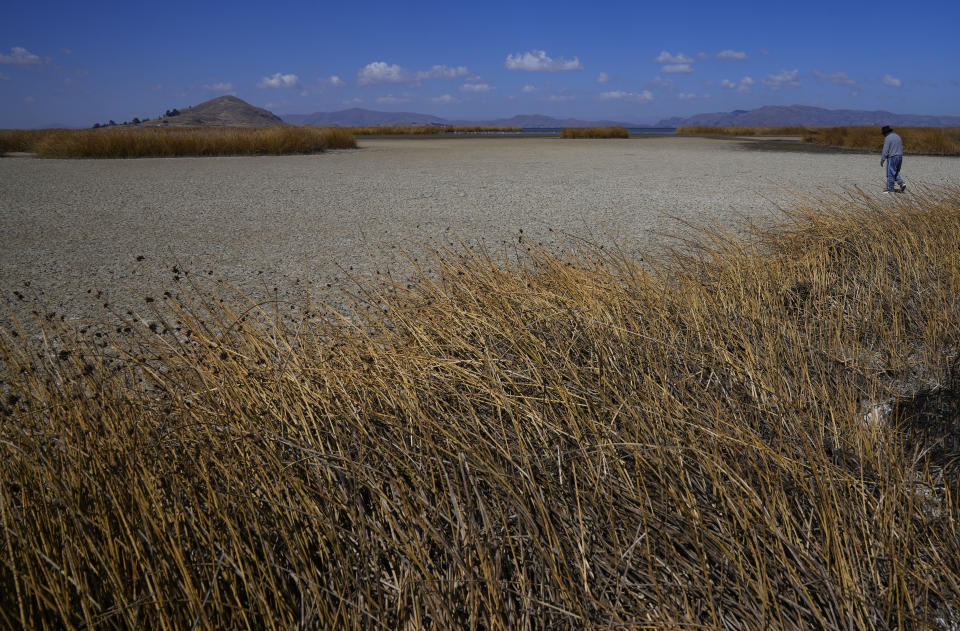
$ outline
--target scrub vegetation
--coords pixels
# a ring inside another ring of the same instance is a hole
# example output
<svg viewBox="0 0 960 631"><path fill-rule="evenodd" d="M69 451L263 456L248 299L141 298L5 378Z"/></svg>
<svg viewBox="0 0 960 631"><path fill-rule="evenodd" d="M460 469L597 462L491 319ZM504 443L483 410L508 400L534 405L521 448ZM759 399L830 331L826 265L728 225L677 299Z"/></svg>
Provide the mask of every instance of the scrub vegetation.
<svg viewBox="0 0 960 631"><path fill-rule="evenodd" d="M212 127L143 128L114 127L91 130L45 130L23 132L12 130L0 132L0 145L7 151L29 151L46 158L120 158L233 155L270 155L315 153L329 149L356 148L355 138L347 129L284 126L264 127Z"/></svg>
<svg viewBox="0 0 960 631"><path fill-rule="evenodd" d="M678 242L674 253L646 262L610 253L598 245L552 254L519 244L518 256L501 259L467 248L436 252L429 262L411 260L409 275L358 290L345 317L305 293L302 302L253 304L226 286L175 271L175 276L131 312L76 326L36 304L37 336L16 325L0 333L0 626L7 628L352 628L361 629L810 628L955 629L960 622L960 256L960 190L879 200L850 194L789 211L782 224L739 237L719 230L697 230ZM10 299L30 300L26 287Z"/></svg>
<svg viewBox="0 0 960 631"><path fill-rule="evenodd" d="M618 126L616 127L569 128L563 128L561 135L562 138L630 138L629 130Z"/></svg>

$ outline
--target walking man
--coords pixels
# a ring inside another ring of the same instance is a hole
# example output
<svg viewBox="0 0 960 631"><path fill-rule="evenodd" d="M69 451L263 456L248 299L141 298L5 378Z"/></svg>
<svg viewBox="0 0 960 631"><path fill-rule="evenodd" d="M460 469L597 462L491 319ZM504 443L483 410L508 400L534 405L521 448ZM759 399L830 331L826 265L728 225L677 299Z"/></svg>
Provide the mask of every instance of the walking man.
<svg viewBox="0 0 960 631"><path fill-rule="evenodd" d="M900 174L902 164L903 148L902 141L899 135L893 131L890 126L883 126L881 131L885 137L881 159L881 167L886 161L887 171L886 169L887 177L886 189L882 192L887 193L895 192L894 182L900 185L900 192L906 191L906 185Z"/></svg>

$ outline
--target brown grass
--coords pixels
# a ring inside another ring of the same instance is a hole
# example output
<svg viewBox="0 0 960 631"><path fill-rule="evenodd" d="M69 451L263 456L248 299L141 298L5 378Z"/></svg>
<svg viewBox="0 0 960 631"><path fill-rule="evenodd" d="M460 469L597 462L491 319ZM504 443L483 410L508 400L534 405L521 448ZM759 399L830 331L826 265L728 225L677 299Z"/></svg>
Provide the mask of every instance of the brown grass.
<svg viewBox="0 0 960 631"><path fill-rule="evenodd" d="M630 138L629 131L622 127L594 127L592 128L563 128L561 135L562 138Z"/></svg>
<svg viewBox="0 0 960 631"><path fill-rule="evenodd" d="M725 135L748 136L783 135L805 135L810 128L799 126L784 126L780 127L770 126L687 126L676 128L676 134L681 135Z"/></svg>
<svg viewBox="0 0 960 631"><path fill-rule="evenodd" d="M346 128L356 135L435 135L465 133L485 133L508 132L521 132L523 127L498 126L446 126L424 125L411 125L409 126L363 126Z"/></svg>
<svg viewBox="0 0 960 631"><path fill-rule="evenodd" d="M742 239L717 231L702 232L673 257L646 264L597 249L558 255L532 250L517 264L467 250L439 252L423 273L358 292L352 317L325 316L322 303L252 305L218 285L180 280L136 314L73 329L38 307L39 338L9 330L0 334L0 626L7 628L383 628L392 629L821 628L946 629L960 620L960 439L956 423L960 390L960 190L884 201L851 195L793 211L783 225Z"/></svg>
<svg viewBox="0 0 960 631"><path fill-rule="evenodd" d="M894 130L902 137L905 154L960 155L960 127L946 128L922 127L899 127ZM804 138L805 142L822 145L871 150L877 152L881 151L884 141L884 137L877 126L869 127L835 127L815 128L808 130Z"/></svg>
<svg viewBox="0 0 960 631"><path fill-rule="evenodd" d="M255 128L247 127L112 128L91 130L45 130L23 133L10 133L8 142L0 131L0 141L12 145L16 142L19 148L5 150L35 152L39 157L56 158L119 158L233 155L269 155L311 153L332 149L356 147L356 140L348 130L334 128L280 126Z"/></svg>
<svg viewBox="0 0 960 631"><path fill-rule="evenodd" d="M33 152L37 144L44 138L55 130L44 129L40 130L4 129L0 129L0 154L10 152Z"/></svg>

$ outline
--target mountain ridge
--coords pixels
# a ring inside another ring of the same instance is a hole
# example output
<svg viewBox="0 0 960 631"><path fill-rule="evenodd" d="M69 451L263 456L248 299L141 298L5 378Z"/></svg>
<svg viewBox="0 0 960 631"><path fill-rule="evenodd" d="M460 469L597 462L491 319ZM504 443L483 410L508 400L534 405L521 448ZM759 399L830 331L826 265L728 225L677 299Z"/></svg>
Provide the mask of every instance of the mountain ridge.
<svg viewBox="0 0 960 631"><path fill-rule="evenodd" d="M547 128L613 126L669 128L683 126L838 126L853 125L932 126L960 126L960 116L899 114L883 110L833 110L806 105L764 106L751 110L739 110L698 114L688 117L669 117L651 125L611 120L587 120L575 118L560 118L539 114L522 114L490 120L458 120L414 112L392 112L353 108L330 112L314 112L310 114L288 114L281 117L265 109L254 106L233 95L224 95L181 110L168 110L163 116L140 122L140 126L153 127L180 126L274 126L283 124L351 127L398 125L475 126L520 127L528 129Z"/></svg>
<svg viewBox="0 0 960 631"><path fill-rule="evenodd" d="M539 114L526 114L491 120L463 120L447 119L432 115L410 112L391 112L372 110L361 108L352 108L331 112L315 112L311 114L287 114L280 116L286 123L298 125L338 126L351 127L363 126L416 125L457 126L518 126L526 128L613 126L638 127L642 126L635 123L605 120L593 121L571 118L557 118Z"/></svg>

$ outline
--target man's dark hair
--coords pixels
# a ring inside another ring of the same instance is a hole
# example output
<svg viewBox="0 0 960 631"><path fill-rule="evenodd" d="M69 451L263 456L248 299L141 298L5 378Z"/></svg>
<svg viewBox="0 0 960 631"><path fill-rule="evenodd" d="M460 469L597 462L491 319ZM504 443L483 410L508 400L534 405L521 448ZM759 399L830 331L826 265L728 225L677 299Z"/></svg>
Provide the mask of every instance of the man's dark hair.
<svg viewBox="0 0 960 631"><path fill-rule="evenodd" d="M891 127L887 125L883 126L881 131L884 136L885 136L893 131Z"/></svg>

